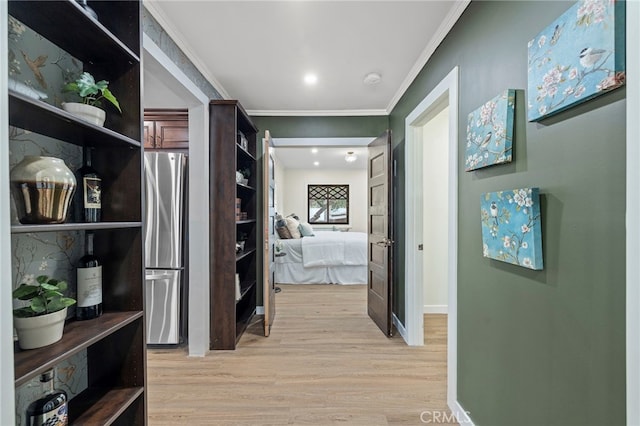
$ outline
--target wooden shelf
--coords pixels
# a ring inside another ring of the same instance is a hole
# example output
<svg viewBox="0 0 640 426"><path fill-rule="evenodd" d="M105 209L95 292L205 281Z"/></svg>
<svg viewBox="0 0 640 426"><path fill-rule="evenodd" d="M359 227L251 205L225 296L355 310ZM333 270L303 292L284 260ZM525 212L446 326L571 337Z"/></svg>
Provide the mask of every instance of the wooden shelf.
<svg viewBox="0 0 640 426"><path fill-rule="evenodd" d="M134 52L101 23L89 16L79 4L72 0L49 0L37 2L38 14L33 11L34 6L32 2L22 1L9 1L9 14L21 21L36 31L45 38L52 42L83 62L99 62L107 64L130 63L140 63L139 52Z"/></svg>
<svg viewBox="0 0 640 426"><path fill-rule="evenodd" d="M241 155L245 157L247 158L245 159L252 161L256 161L256 158L250 153L246 150L240 145L236 143L237 152Z"/></svg>
<svg viewBox="0 0 640 426"><path fill-rule="evenodd" d="M13 234L24 233L51 232L73 231L82 230L86 231L97 230L122 229L129 228L142 228L142 222L99 222L97 223L74 223L52 224L40 224L18 225L11 225L11 231Z"/></svg>
<svg viewBox="0 0 640 426"><path fill-rule="evenodd" d="M237 187L243 189L252 191L256 191L256 188L252 186L241 184L243 183L236 183Z"/></svg>
<svg viewBox="0 0 640 426"><path fill-rule="evenodd" d="M254 248L250 249L248 249L242 252L236 254L236 262L256 252L256 249Z"/></svg>
<svg viewBox="0 0 640 426"><path fill-rule="evenodd" d="M98 126L87 122L57 107L14 91L9 90L9 120L12 126L17 127L67 142L80 146L130 147L140 149L140 142L107 128ZM39 2L45 4L49 2Z"/></svg>
<svg viewBox="0 0 640 426"><path fill-rule="evenodd" d="M144 317L144 311L133 311L131 312L108 312L93 320L83 321L72 321L65 326L64 334L61 340L51 345L41 348L29 350L17 350L14 355L15 367L15 387L23 384L64 360L133 322Z"/></svg>
<svg viewBox="0 0 640 426"><path fill-rule="evenodd" d="M251 280L249 281L241 282L240 286L241 290L241 296L239 300L242 300L247 293L256 285L256 280Z"/></svg>
<svg viewBox="0 0 640 426"><path fill-rule="evenodd" d="M236 221L236 224L239 225L245 224L256 223L256 220L254 219L247 219L245 220L240 220Z"/></svg>
<svg viewBox="0 0 640 426"><path fill-rule="evenodd" d="M87 424L100 425L110 425L116 422L121 414L125 412L144 392L144 388L140 387L133 387L131 388L114 388L110 389L92 388L87 389L69 402L69 423L83 425Z"/></svg>

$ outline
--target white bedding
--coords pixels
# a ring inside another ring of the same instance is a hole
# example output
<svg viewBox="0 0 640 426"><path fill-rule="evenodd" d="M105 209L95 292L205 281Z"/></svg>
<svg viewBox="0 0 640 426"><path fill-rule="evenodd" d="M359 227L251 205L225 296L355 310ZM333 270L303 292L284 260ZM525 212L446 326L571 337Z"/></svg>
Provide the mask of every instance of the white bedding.
<svg viewBox="0 0 640 426"><path fill-rule="evenodd" d="M300 239L292 239L278 240L276 244L275 271L275 283L320 284L328 283L341 284L367 284L367 237L366 233L350 232L317 232L315 237L304 237Z"/></svg>

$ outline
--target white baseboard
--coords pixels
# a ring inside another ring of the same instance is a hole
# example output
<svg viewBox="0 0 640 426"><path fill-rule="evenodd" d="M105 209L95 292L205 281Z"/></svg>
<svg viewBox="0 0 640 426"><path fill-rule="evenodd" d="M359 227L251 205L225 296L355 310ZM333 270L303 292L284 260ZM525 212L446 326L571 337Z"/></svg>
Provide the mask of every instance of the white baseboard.
<svg viewBox="0 0 640 426"><path fill-rule="evenodd" d="M424 311L422 311L426 314L447 314L448 312L448 305L424 305Z"/></svg>
<svg viewBox="0 0 640 426"><path fill-rule="evenodd" d="M458 422L461 426L475 426L475 424L471 418L472 414L464 409L460 403L457 400L452 403L449 403L449 408L456 418Z"/></svg>
<svg viewBox="0 0 640 426"><path fill-rule="evenodd" d="M393 324L396 328L401 336L405 341L406 343L408 340L406 330L404 326L400 321L395 314L392 314L392 320Z"/></svg>
<svg viewBox="0 0 640 426"><path fill-rule="evenodd" d="M264 315L264 306L256 306L256 314L259 315Z"/></svg>

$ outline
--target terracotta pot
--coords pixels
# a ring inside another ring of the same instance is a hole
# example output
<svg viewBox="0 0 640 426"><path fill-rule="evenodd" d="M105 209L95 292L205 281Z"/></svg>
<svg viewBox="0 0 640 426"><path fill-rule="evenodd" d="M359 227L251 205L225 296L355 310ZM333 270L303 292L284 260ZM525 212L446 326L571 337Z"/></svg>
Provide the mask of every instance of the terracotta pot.
<svg viewBox="0 0 640 426"><path fill-rule="evenodd" d="M67 313L67 307L59 311L44 315L34 317L22 318L14 316L14 326L16 329L18 337L18 343L21 349L33 349L49 345L58 341L62 338L65 320Z"/></svg>
<svg viewBox="0 0 640 426"><path fill-rule="evenodd" d="M11 187L20 223L26 224L63 223L66 219L72 197L76 187L76 180L71 170L67 167L62 159L42 156L25 156L23 160L12 169L10 175Z"/></svg>
<svg viewBox="0 0 640 426"><path fill-rule="evenodd" d="M63 109L71 114L76 116L81 119L90 123L103 127L106 117L105 111L97 107L81 103L75 103L72 102L68 103L63 103L62 106Z"/></svg>

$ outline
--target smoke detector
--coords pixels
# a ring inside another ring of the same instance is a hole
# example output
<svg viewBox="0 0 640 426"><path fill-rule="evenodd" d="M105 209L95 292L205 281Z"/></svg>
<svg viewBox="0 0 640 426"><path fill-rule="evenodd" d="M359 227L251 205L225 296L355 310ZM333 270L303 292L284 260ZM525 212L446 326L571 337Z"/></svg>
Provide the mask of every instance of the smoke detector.
<svg viewBox="0 0 640 426"><path fill-rule="evenodd" d="M371 86L380 83L381 79L381 75L379 73L373 72L369 72L364 78L363 83L366 85Z"/></svg>

